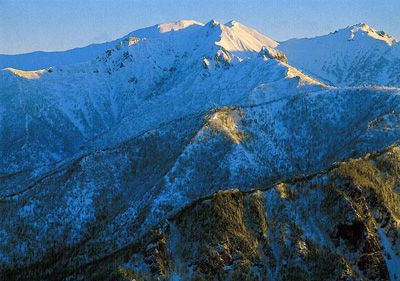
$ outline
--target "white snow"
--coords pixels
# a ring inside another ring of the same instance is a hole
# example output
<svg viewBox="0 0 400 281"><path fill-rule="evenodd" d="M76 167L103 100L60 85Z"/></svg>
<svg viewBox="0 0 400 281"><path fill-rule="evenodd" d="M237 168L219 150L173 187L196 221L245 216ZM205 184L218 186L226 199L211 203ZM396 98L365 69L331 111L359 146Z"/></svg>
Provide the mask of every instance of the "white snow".
<svg viewBox="0 0 400 281"><path fill-rule="evenodd" d="M8 71L21 77L28 79L38 79L40 78L42 74L46 72L47 71L43 69L31 71L25 71L12 68L10 68L10 67L3 70Z"/></svg>
<svg viewBox="0 0 400 281"><path fill-rule="evenodd" d="M159 28L160 33L164 33L172 31L177 31L188 27L192 25L195 25L204 26L204 24L200 22L193 20L182 20L174 22L161 24L158 25L158 30Z"/></svg>
<svg viewBox="0 0 400 281"><path fill-rule="evenodd" d="M396 44L396 39L392 36L389 35L382 31L378 31L372 28L366 24L364 23L360 23L350 27L349 28L351 31L351 39L354 39L353 40L358 36L363 36L367 35L377 40L380 40L385 42L390 46L392 46L395 42Z"/></svg>
<svg viewBox="0 0 400 281"><path fill-rule="evenodd" d="M377 31L365 24L357 24L334 32L327 35L320 36L313 38L293 39L281 42L277 48L281 50L287 55L290 64L298 68L306 73L332 85L344 86L363 85L367 84L371 85L400 86L400 80L399 76L400 70L397 65L400 58L400 44L395 38L381 31Z"/></svg>
<svg viewBox="0 0 400 281"><path fill-rule="evenodd" d="M390 276L390 280L393 281L400 280L400 258L395 252L393 249L394 245L389 241L389 239L385 233L385 230L379 227L378 227L377 231L383 247L384 252L383 255L386 261L386 262Z"/></svg>

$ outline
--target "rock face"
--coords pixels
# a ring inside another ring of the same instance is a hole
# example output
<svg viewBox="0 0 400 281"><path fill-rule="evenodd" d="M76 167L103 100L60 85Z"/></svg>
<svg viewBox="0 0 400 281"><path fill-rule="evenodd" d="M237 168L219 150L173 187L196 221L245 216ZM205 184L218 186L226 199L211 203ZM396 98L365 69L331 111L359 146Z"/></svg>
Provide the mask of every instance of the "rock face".
<svg viewBox="0 0 400 281"><path fill-rule="evenodd" d="M383 86L343 87L329 86L289 65L285 54L277 49L278 43L235 21L223 25L214 20L205 25L194 21L179 21L132 32L92 61L34 71L7 69L0 73L0 276L10 280L149 280L156 278L165 280L397 280L399 264L399 185L400 96L397 88Z"/></svg>
<svg viewBox="0 0 400 281"><path fill-rule="evenodd" d="M260 52L259 55L260 56L269 59L275 59L283 62L288 63L288 60L286 56L283 52L276 49L271 48L267 47L263 47Z"/></svg>

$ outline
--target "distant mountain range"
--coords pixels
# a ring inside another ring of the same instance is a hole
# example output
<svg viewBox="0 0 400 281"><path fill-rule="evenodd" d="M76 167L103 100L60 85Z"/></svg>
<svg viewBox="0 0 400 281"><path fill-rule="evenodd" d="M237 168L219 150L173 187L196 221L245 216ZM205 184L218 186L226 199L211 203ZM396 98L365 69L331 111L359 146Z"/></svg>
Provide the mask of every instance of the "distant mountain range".
<svg viewBox="0 0 400 281"><path fill-rule="evenodd" d="M298 68L302 71L331 85L342 86L369 85L382 85L399 87L400 83L399 77L400 45L398 40L382 31L378 31L364 23L361 23L338 30L327 35L313 38L295 39L279 42L273 40L235 21L231 21L225 25L226 27L241 26L247 34L240 34L241 40L252 50L264 45L282 50L290 58L290 64ZM52 66L68 65L86 61L104 53L108 49L112 48L122 40L134 36L141 38L155 38L166 32L174 31L194 25L203 26L200 22L188 20L178 22L172 25L168 23L138 30L114 41L101 44L93 44L85 47L59 52L36 52L18 55L0 55L0 68L9 67L26 70L35 70ZM225 37L225 44L234 44L229 37ZM233 50L242 47L232 45Z"/></svg>
<svg viewBox="0 0 400 281"><path fill-rule="evenodd" d="M190 19L141 29L114 41L61 52L37 52L19 55L0 55L0 137L0 275L12 280L147 280L154 278L161 280L399 280L400 275L400 46L396 39L365 24L359 24L319 37L278 42L236 21L223 24L213 20L205 24Z"/></svg>

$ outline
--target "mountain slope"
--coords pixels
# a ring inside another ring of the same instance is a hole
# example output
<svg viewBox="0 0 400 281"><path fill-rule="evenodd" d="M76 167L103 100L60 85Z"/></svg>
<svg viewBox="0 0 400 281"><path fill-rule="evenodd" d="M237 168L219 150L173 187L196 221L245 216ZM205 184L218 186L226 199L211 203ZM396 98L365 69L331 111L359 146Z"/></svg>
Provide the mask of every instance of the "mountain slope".
<svg viewBox="0 0 400 281"><path fill-rule="evenodd" d="M400 87L400 70L399 66L400 58L400 44L395 38L388 35L382 31L378 31L365 24L358 24L334 32L328 35L313 38L297 39L293 39L280 43L279 49L286 53L291 64L308 73L332 85L344 86L365 85L379 85Z"/></svg>
<svg viewBox="0 0 400 281"><path fill-rule="evenodd" d="M227 105L251 102L249 93L261 85L271 84L271 90L281 86L288 95L300 91L324 88L324 85L302 74L286 64L277 63L267 58L257 57L262 45L273 42L238 23L232 23L226 26L213 21L205 25L195 24L166 24L137 31L133 34L148 36L141 39L127 37L98 58L85 63L53 68L47 71L33 72L24 72L11 69L3 70L0 76L0 110L2 114L2 133L0 137L0 174L5 175L28 169L34 169L54 163L78 153L83 153L89 148L115 144L156 126L161 122L199 111L206 111L216 105ZM182 27L179 31L176 26Z"/></svg>
<svg viewBox="0 0 400 281"><path fill-rule="evenodd" d="M398 92L362 89L358 90L332 90L309 94L302 94L258 105L216 109L208 114L197 114L182 117L111 149L98 150L66 163L45 176L35 179L31 185L20 187L16 190L2 190L1 216L8 219L1 224L1 233L5 234L0 245L2 265L26 265L40 261L48 255L70 247L79 247L71 258L77 266L83 261L90 261L107 256L130 243L136 242L140 237L161 221L197 199L225 188L238 188L248 190L270 184L300 174L307 174L327 168L333 163L353 156L385 147L399 139ZM29 254L23 251L28 240L30 249ZM21 226L25 238L21 240Z"/></svg>
<svg viewBox="0 0 400 281"><path fill-rule="evenodd" d="M141 249L121 266L120 275L126 274L147 276L155 273L163 276L183 276L181 279L199 277L206 278L252 280L256 279L297 280L396 280L399 273L400 255L399 225L400 221L400 195L396 188L399 183L399 146L394 146L382 152L335 165L327 171L307 177L294 179L281 183L245 193L237 190L224 191L195 202L171 218L141 245Z"/></svg>
<svg viewBox="0 0 400 281"><path fill-rule="evenodd" d="M109 255L90 262L82 260L82 265L78 267L75 259L71 259L85 244L65 249L58 254L50 255L40 263L13 271L2 271L11 278L22 278L54 280L82 279L87 280L147 280L155 276L163 280L215 279L220 280L252 280L257 279L295 280L395 280L399 272L399 250L400 196L396 186L400 183L399 166L399 146L393 146L385 150L343 163L339 163L325 171L312 175L290 179L277 184L261 186L261 189L244 192L237 190L222 191L194 202L147 233L138 243L130 244Z"/></svg>

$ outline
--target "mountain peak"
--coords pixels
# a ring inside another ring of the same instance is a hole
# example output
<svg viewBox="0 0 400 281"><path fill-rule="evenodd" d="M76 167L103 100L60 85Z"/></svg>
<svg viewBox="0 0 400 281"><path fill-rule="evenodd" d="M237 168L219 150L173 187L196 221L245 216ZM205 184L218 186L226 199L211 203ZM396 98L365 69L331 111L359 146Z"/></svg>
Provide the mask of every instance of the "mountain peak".
<svg viewBox="0 0 400 281"><path fill-rule="evenodd" d="M160 33L164 33L172 31L177 31L188 27L194 25L204 26L204 24L195 20L180 20L178 21L160 24L157 26Z"/></svg>
<svg viewBox="0 0 400 281"><path fill-rule="evenodd" d="M358 33L365 34L374 39L380 40L386 42L390 47L396 41L395 37L392 36L388 34L384 31L379 31L369 26L368 24L364 23L359 23L354 25L350 26L345 29L346 30L350 31L350 36L349 41L351 41L355 40L357 32Z"/></svg>
<svg viewBox="0 0 400 281"><path fill-rule="evenodd" d="M233 20L230 21L225 24L225 26L232 27L236 26L241 25L241 23L237 21Z"/></svg>
<svg viewBox="0 0 400 281"><path fill-rule="evenodd" d="M350 26L353 28L359 28L365 30L371 29L370 28L370 26L368 24L361 22L359 23L358 23L354 25Z"/></svg>
<svg viewBox="0 0 400 281"><path fill-rule="evenodd" d="M193 20L184 20L161 24L132 32L127 36L132 37L152 39L155 38L159 39L164 38L173 45L175 50L193 51L193 48L197 50L203 50L204 54L211 50L215 51L214 46L222 47L225 50L240 58L240 60L256 56L263 46L274 48L278 45L278 43L253 29L233 20L224 25L215 19L211 19L208 23L204 24Z"/></svg>
<svg viewBox="0 0 400 281"><path fill-rule="evenodd" d="M400 82L397 75L392 74L396 66L397 59L400 55L399 43L394 37L387 34L383 31L379 31L364 23L359 23L335 31L326 35L318 36L313 38L293 39L284 42L280 42L279 49L285 53L292 65L306 72L315 76L329 84L338 86L351 85L394 85L398 86Z"/></svg>
<svg viewBox="0 0 400 281"><path fill-rule="evenodd" d="M262 47L266 46L272 48L277 47L278 43L274 40L260 33L254 29L240 23L237 21L233 20L225 24L221 24L221 40L217 44L222 46L229 51L254 52L255 55L260 51Z"/></svg>
<svg viewBox="0 0 400 281"><path fill-rule="evenodd" d="M217 19L213 19L211 20L205 25L213 27L219 25L220 25L219 21L215 20Z"/></svg>

